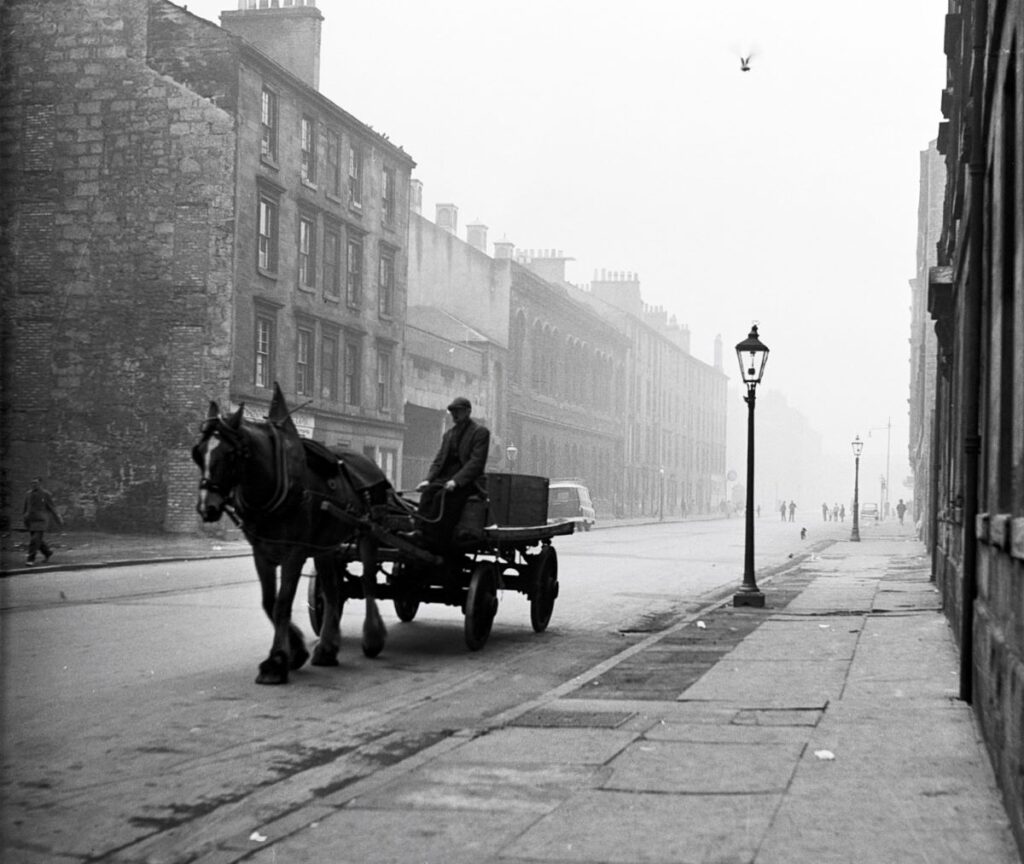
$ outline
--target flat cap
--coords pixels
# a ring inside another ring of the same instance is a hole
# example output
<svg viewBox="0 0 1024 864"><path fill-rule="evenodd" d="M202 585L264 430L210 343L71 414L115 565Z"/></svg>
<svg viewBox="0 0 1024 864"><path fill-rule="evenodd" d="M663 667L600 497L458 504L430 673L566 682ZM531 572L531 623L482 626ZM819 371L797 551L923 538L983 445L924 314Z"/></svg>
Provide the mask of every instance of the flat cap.
<svg viewBox="0 0 1024 864"><path fill-rule="evenodd" d="M451 410L459 408L471 410L471 403L466 397L459 396L452 400L452 402L447 406L447 410L451 411Z"/></svg>

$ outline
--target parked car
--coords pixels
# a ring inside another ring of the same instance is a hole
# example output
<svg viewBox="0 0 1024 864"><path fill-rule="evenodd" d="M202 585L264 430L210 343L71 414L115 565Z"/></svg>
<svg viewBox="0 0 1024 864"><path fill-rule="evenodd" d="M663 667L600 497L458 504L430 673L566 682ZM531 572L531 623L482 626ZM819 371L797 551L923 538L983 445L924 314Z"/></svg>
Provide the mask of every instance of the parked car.
<svg viewBox="0 0 1024 864"><path fill-rule="evenodd" d="M870 519L879 520L879 506L875 503L865 503L861 505L860 514L860 519Z"/></svg>
<svg viewBox="0 0 1024 864"><path fill-rule="evenodd" d="M585 531L589 531L595 522L595 510L592 503L588 488L580 482L571 480L553 480L549 482L548 523L567 521L573 521Z"/></svg>

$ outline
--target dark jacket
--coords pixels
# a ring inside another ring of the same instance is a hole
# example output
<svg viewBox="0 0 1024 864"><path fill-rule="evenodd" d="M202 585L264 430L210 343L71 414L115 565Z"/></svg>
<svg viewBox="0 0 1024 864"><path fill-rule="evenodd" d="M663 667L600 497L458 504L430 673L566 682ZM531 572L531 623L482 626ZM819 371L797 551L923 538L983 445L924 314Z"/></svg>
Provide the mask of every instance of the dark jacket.
<svg viewBox="0 0 1024 864"><path fill-rule="evenodd" d="M464 426L457 424L448 430L443 436L439 450L429 468L426 478L427 482L454 480L457 487L465 487L476 482L484 472L489 451L490 434L488 429L478 424L471 419L466 419Z"/></svg>
<svg viewBox="0 0 1024 864"><path fill-rule="evenodd" d="M43 488L29 490L25 497L23 514L25 527L31 531L46 531L49 526L49 518L51 514L59 525L63 520L55 508L51 494Z"/></svg>

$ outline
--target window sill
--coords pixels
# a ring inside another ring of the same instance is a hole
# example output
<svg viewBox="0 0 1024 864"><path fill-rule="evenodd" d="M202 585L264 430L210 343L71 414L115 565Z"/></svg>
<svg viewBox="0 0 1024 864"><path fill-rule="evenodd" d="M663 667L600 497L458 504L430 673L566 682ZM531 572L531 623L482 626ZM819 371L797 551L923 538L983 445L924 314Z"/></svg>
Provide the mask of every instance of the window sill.
<svg viewBox="0 0 1024 864"><path fill-rule="evenodd" d="M257 271L259 275L265 278L277 281L279 277L277 271L264 269L264 268L257 266Z"/></svg>
<svg viewBox="0 0 1024 864"><path fill-rule="evenodd" d="M266 154L261 154L260 163L264 166L276 172L280 171L279 165L275 159Z"/></svg>
<svg viewBox="0 0 1024 864"><path fill-rule="evenodd" d="M343 203L342 197L338 194L333 192L327 191L325 195L327 199L339 205Z"/></svg>
<svg viewBox="0 0 1024 864"><path fill-rule="evenodd" d="M316 294L316 286L309 286L301 284L297 285L298 290L307 294Z"/></svg>
<svg viewBox="0 0 1024 864"><path fill-rule="evenodd" d="M350 202L349 207L349 212L362 218L363 214L363 208L361 203L357 202Z"/></svg>
<svg viewBox="0 0 1024 864"><path fill-rule="evenodd" d="M325 292L322 296L323 302L338 305L340 305L341 299L340 295L336 295Z"/></svg>
<svg viewBox="0 0 1024 864"><path fill-rule="evenodd" d="M314 192L319 191L318 187L315 182L311 181L306 178L300 177L300 179L302 186Z"/></svg>

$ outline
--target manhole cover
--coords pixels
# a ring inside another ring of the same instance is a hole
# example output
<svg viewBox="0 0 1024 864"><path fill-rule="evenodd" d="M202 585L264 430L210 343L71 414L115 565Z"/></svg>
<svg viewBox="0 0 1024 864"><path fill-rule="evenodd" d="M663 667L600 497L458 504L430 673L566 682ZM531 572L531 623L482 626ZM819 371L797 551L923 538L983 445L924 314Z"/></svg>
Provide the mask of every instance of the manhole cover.
<svg viewBox="0 0 1024 864"><path fill-rule="evenodd" d="M512 721L511 726L555 728L616 728L634 716L636 712L596 711L581 711L542 709L535 709Z"/></svg>

